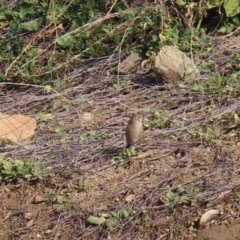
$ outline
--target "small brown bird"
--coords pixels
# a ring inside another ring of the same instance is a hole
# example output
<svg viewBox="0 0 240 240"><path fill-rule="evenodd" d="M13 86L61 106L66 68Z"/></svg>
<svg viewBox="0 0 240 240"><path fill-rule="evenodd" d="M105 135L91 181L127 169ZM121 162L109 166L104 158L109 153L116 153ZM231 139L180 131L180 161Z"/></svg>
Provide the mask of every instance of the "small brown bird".
<svg viewBox="0 0 240 240"><path fill-rule="evenodd" d="M130 148L132 146L139 140L140 140L143 134L143 130L142 117L140 114L135 114L137 115L132 116L127 127L126 132L126 138L127 144L126 148Z"/></svg>

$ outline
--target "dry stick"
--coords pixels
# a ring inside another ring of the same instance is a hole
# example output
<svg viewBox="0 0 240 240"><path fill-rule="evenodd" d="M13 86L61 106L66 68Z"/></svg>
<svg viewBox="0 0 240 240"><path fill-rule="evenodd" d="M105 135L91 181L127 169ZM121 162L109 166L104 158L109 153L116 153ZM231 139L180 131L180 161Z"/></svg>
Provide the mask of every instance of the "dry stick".
<svg viewBox="0 0 240 240"><path fill-rule="evenodd" d="M238 27L236 27L238 28L234 31L226 35L222 36L212 37L215 39L222 39L227 38L233 35L238 31L240 30L240 26Z"/></svg>
<svg viewBox="0 0 240 240"><path fill-rule="evenodd" d="M105 21L105 20L113 18L126 13L133 12L133 10L126 10L124 11L111 14L108 14L100 18L99 18L93 22L88 23L83 26L80 27L76 29L61 36L61 37L65 38L63 37L73 36L77 34L82 33L85 31L86 31L90 28Z"/></svg>
<svg viewBox="0 0 240 240"><path fill-rule="evenodd" d="M109 12L111 12L113 8L116 4L118 0L115 0L115 1L108 12L107 11L107 15L111 13Z"/></svg>
<svg viewBox="0 0 240 240"><path fill-rule="evenodd" d="M44 89L45 86L36 85L30 84L19 83L15 83L3 82L5 83L0 83L0 85L8 85L23 86L27 86L39 88ZM55 92L57 96L59 96L65 100L71 105L78 115L80 118L80 114L79 112L72 103L72 102L65 97L59 92L52 88L51 87L51 91ZM55 96L54 96L50 98L55 98Z"/></svg>

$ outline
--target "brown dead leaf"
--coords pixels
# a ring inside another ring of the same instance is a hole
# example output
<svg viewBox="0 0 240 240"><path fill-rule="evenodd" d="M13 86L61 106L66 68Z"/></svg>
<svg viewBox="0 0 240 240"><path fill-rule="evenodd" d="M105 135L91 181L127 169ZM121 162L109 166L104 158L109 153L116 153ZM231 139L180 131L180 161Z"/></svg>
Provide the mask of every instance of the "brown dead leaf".
<svg viewBox="0 0 240 240"><path fill-rule="evenodd" d="M12 141L13 142L18 142L26 140L29 140L34 134L34 132L36 128L36 123L35 119L19 114L13 115L5 115L1 113L0 114L0 138Z"/></svg>
<svg viewBox="0 0 240 240"><path fill-rule="evenodd" d="M91 113L86 112L86 113L83 114L82 119L86 121L87 122L93 121L95 117L95 115Z"/></svg>
<svg viewBox="0 0 240 240"><path fill-rule="evenodd" d="M127 196L125 200L125 201L129 203L130 202L134 200L135 199L135 195L133 194L131 194Z"/></svg>
<svg viewBox="0 0 240 240"><path fill-rule="evenodd" d="M52 106L53 111L54 111L58 109L63 106L64 103L66 103L66 100L62 98L61 99L57 99L53 101Z"/></svg>
<svg viewBox="0 0 240 240"><path fill-rule="evenodd" d="M96 123L96 122L98 123L102 121L101 117L99 117L89 112L87 112L82 115L82 119L85 124L88 123Z"/></svg>
<svg viewBox="0 0 240 240"><path fill-rule="evenodd" d="M25 219L30 220L33 218L33 213L29 212L28 212L26 213L25 214Z"/></svg>
<svg viewBox="0 0 240 240"><path fill-rule="evenodd" d="M27 228L32 226L34 222L34 220L31 220L27 222L26 225Z"/></svg>

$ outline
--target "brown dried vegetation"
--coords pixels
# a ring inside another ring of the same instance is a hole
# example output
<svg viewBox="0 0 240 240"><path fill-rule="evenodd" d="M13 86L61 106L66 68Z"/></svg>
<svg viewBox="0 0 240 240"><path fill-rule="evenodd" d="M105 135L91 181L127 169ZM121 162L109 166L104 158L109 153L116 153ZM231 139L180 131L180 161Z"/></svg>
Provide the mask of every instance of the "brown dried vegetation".
<svg viewBox="0 0 240 240"><path fill-rule="evenodd" d="M74 71L70 76L71 86L58 93L47 93L41 87L17 84L4 84L1 89L6 93L0 97L2 113L8 114L21 109L22 114L34 116L39 113L52 112L51 116L38 122L37 132L32 142L21 144L9 144L1 149L1 155L7 159L12 157L40 161L43 166L52 166L53 175L47 179L35 182L21 182L9 184L2 184L1 189L0 231L1 239L153 239L193 239L197 233L199 217L208 209L217 209L222 213L217 224L228 224L239 220L239 127L236 121L239 111L239 82L232 91L193 91L192 86L197 83L209 83L210 74L202 74L200 78L186 84L184 88L180 88L178 84L160 86L143 81L122 84L131 78L127 76L110 76L106 73L118 64L118 55L97 60L82 62L82 67ZM166 111L171 123L170 128L157 129L146 127L143 140L137 147L138 151L148 154L135 158L126 158L118 163L112 160L125 148L124 135L127 122L132 113L140 111L151 122L156 116L156 112ZM220 40L212 39L212 47L216 50L205 62L206 66L214 62L216 66L211 75L225 76L227 63L234 61L239 46L236 35ZM123 218L114 226L94 225L87 222L89 216L112 216L112 211L117 212L127 210L130 217ZM63 104L55 104L59 100ZM229 52L225 56L225 49Z"/></svg>

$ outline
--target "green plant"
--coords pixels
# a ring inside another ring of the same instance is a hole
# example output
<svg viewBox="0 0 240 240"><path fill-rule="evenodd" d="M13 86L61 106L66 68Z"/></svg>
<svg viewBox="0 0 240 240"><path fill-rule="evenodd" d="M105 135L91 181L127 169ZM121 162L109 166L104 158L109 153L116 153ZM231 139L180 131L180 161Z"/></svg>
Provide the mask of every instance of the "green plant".
<svg viewBox="0 0 240 240"><path fill-rule="evenodd" d="M124 159L135 156L137 155L137 151L135 149L133 145L132 147L128 148L127 148L123 151L118 154L118 156L113 157L112 161L115 163L118 163L123 161Z"/></svg>
<svg viewBox="0 0 240 240"><path fill-rule="evenodd" d="M14 5L0 4L0 22L4 23L5 35L0 40L0 58L5 72L0 73L0 80L4 81L8 80L52 85L61 88L62 78L66 77L71 64L71 68L80 58L89 58L107 55L119 50L126 52L132 51L144 53L151 52L155 53L165 44L178 46L182 51L201 52L207 42L205 30L200 28L202 20L206 15L206 10L223 5L221 1L181 1L173 2L165 1L161 4L152 5L147 1L140 5L135 1L106 1L86 0L64 1L57 0L50 3L46 0L37 1L37 4L28 0L22 0ZM229 16L233 17L232 21L233 25L237 25L237 17L233 18L238 11L238 5L234 0L224 1L224 8ZM169 3L173 8L177 11L169 11ZM73 84L71 80L66 84ZM194 27L197 23L196 30Z"/></svg>
<svg viewBox="0 0 240 240"><path fill-rule="evenodd" d="M85 181L82 177L80 178L79 178L78 182L78 186L80 190L87 192L90 188L92 188L94 184L90 182Z"/></svg>
<svg viewBox="0 0 240 240"><path fill-rule="evenodd" d="M77 193L78 192L84 191L85 192L89 191L89 189L93 187L93 183L85 181L84 178L80 177L82 178L76 179L77 180L67 182L67 183L63 188L61 191L61 195L67 196L71 196Z"/></svg>
<svg viewBox="0 0 240 240"><path fill-rule="evenodd" d="M88 220L87 221L92 224L96 225L100 225L104 224L108 227L111 227L116 225L121 221L130 217L134 212L135 211L129 210L120 210L117 212L111 212L111 214L104 214L103 216L99 217L89 216Z"/></svg>
<svg viewBox="0 0 240 240"><path fill-rule="evenodd" d="M39 121L48 119L52 117L52 114L50 113L43 113L42 112L38 113L35 117L36 121Z"/></svg>
<svg viewBox="0 0 240 240"><path fill-rule="evenodd" d="M219 144L224 145L235 145L236 141L238 141L237 138L231 137L233 136L228 136L227 133L233 130L235 130L237 134L240 124L240 118L238 113L234 111L224 114L226 115L210 120L208 123L204 124L200 127L188 130L188 133L195 137L199 137L201 140L210 141L210 142ZM225 126L226 123L228 123L228 127Z"/></svg>
<svg viewBox="0 0 240 240"><path fill-rule="evenodd" d="M88 192L90 188L94 187L93 186L93 183L85 181L82 177L73 181L69 181L62 186L61 187L59 190L49 190L47 194L46 198L48 201L49 202L56 202L59 204L56 208L57 213L58 212L62 212L67 211L73 208L73 204L72 199L78 193L84 191L84 192Z"/></svg>
<svg viewBox="0 0 240 240"><path fill-rule="evenodd" d="M198 54L198 55L202 54L207 54L208 52L204 49L206 49L205 46L209 43L209 39L208 39L204 29L200 28L199 29L189 28L191 29L186 29L180 38L180 40L178 44L180 50L181 50L184 52L188 52L190 51Z"/></svg>
<svg viewBox="0 0 240 240"><path fill-rule="evenodd" d="M97 139L101 139L105 137L105 136L102 132L94 130L90 130L89 134L89 138Z"/></svg>
<svg viewBox="0 0 240 240"><path fill-rule="evenodd" d="M239 96L240 94L238 86L239 76L240 78L240 73L236 72L230 74L225 77L218 76L214 76L210 78L209 82L205 83L196 83L190 88L194 91L205 91L212 92L220 96L223 94L225 94L230 98Z"/></svg>
<svg viewBox="0 0 240 240"><path fill-rule="evenodd" d="M209 43L209 39L208 39L206 34L205 29L197 27L198 28L191 27L185 28L181 23L178 18L174 18L173 16L167 19L163 18L163 21L165 21L164 27L159 36L159 44L161 48L165 45L176 45L180 48L179 49L185 52L191 52L199 54L206 54L207 52L203 46L205 46ZM188 25L192 25L195 23L193 19L193 21ZM187 9L191 11L192 7Z"/></svg>
<svg viewBox="0 0 240 240"><path fill-rule="evenodd" d="M208 0L210 1L206 1L206 2L208 9L214 8L218 8L220 12L220 8L223 7L228 17L232 17L240 13L240 2L235 0L224 0L226 1L218 0Z"/></svg>
<svg viewBox="0 0 240 240"><path fill-rule="evenodd" d="M173 190L168 190L166 194L162 199L162 200L166 206L168 206L172 212L174 214L176 211L177 206L182 205L191 205L195 203L197 194L201 192L202 190L202 189L190 186L184 187L180 185L175 189Z"/></svg>
<svg viewBox="0 0 240 240"><path fill-rule="evenodd" d="M50 174L51 170L50 166L45 168L41 171L39 166L35 164L33 164L31 160L24 161L22 160L16 160L12 163L2 157L0 157L0 179L9 180L21 178L22 179L26 179L37 178L48 177Z"/></svg>
<svg viewBox="0 0 240 240"><path fill-rule="evenodd" d="M197 128L193 130L189 130L188 132L193 135L195 136L199 136L201 139L205 139L207 141L215 142L219 142L219 138L222 132L222 130L220 126L216 123L213 124L215 125L208 125L200 127L202 128Z"/></svg>
<svg viewBox="0 0 240 240"><path fill-rule="evenodd" d="M155 110L152 119L150 120L146 118L145 118L143 123L144 125L144 127L152 129L158 129L169 128L171 125L171 121L166 111L159 111Z"/></svg>
<svg viewBox="0 0 240 240"><path fill-rule="evenodd" d="M73 209L73 204L70 202L67 202L63 203L59 205L56 207L56 211L60 213L61 212L65 212L70 210ZM58 202L61 202L61 198L58 198Z"/></svg>

